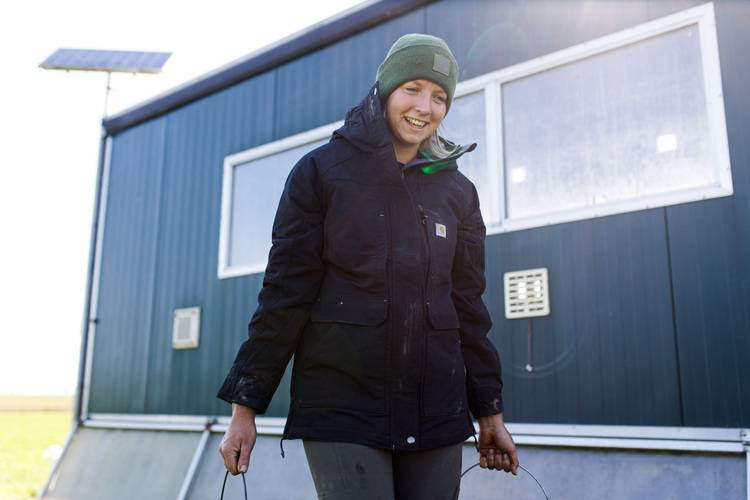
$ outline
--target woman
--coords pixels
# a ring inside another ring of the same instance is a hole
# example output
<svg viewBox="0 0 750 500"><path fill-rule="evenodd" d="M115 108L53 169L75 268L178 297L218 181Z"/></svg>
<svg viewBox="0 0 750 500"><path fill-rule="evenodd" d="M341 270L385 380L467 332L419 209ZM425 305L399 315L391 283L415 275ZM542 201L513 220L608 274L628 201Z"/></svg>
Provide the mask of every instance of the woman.
<svg viewBox="0 0 750 500"><path fill-rule="evenodd" d="M516 473L518 461L514 444L503 422L499 355L486 337L492 322L481 297L484 288L484 228L475 186L457 170L456 159L476 146L460 147L438 138L437 129L450 108L459 73L456 60L443 39L413 33L397 39L377 71L376 84L327 143L303 157L289 174L274 222L272 247L257 310L249 324L249 334L217 396L232 403L232 419L219 451L232 475L246 470L256 435L254 418L265 411L290 358L294 355L290 410L283 439L301 437L320 499L370 498L427 499L454 498L460 479L462 443L474 433L471 414L479 421L481 467Z"/></svg>

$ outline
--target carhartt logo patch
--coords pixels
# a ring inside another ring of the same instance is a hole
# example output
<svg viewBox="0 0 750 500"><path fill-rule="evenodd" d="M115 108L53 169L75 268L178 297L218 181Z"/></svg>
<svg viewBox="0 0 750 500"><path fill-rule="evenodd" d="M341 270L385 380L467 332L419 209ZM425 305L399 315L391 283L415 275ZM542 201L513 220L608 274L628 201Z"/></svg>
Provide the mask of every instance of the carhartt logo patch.
<svg viewBox="0 0 750 500"><path fill-rule="evenodd" d="M442 224L436 222L435 227L436 231L436 235L443 238L446 238L447 236L446 226Z"/></svg>
<svg viewBox="0 0 750 500"><path fill-rule="evenodd" d="M449 59L441 54L435 53L434 56L433 70L442 74L446 76L450 76L450 71L451 65Z"/></svg>

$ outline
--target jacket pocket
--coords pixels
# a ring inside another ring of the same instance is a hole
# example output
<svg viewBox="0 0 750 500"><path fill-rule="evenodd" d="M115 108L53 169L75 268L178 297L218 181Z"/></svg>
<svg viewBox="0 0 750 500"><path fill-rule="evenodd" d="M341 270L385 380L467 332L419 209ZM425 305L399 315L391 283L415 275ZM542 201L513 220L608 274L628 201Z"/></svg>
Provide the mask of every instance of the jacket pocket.
<svg viewBox="0 0 750 500"><path fill-rule="evenodd" d="M301 338L295 356L292 385L292 405L297 408L332 408L371 414L384 414L386 410L386 360L388 301L383 298L352 295L330 295L317 302L311 311L310 320Z"/></svg>
<svg viewBox="0 0 750 500"><path fill-rule="evenodd" d="M364 290L373 295L387 295L386 269L389 243L387 214L378 193L371 190L362 190L361 186L353 185L346 188L337 186L334 206L330 207L325 219L324 234L323 258L330 278L346 282L350 289Z"/></svg>
<svg viewBox="0 0 750 500"><path fill-rule="evenodd" d="M467 401L465 384L466 374L459 332L459 319L451 298L446 294L440 294L428 304L428 319L432 329L427 333L426 346L425 368L422 391L422 411L425 416L443 416L464 413L467 408Z"/></svg>
<svg viewBox="0 0 750 500"><path fill-rule="evenodd" d="M323 298L319 298L312 308L310 314L310 321L325 323L339 323L366 326L376 326L384 322L387 317L388 307L388 299L375 297L360 297L343 294L336 294Z"/></svg>
<svg viewBox="0 0 750 500"><path fill-rule="evenodd" d="M456 230L457 222L454 218L441 214L437 211L421 207L423 225L426 233L430 256L429 265L429 286L439 286L451 282L451 272L456 248L457 236Z"/></svg>
<svg viewBox="0 0 750 500"><path fill-rule="evenodd" d="M433 329L438 330L457 330L460 326L459 318L448 290L438 294L431 300L427 301L428 315L428 319Z"/></svg>

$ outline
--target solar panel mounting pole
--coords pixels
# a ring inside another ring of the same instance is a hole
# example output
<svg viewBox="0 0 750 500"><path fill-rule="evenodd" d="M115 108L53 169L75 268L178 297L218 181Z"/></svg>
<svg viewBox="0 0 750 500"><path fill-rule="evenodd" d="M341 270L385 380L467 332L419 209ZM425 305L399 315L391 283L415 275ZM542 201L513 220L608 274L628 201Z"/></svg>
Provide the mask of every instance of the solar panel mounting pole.
<svg viewBox="0 0 750 500"><path fill-rule="evenodd" d="M107 82L104 107L103 117L107 116L108 103L109 95L111 88L110 84L111 80L111 72L107 71Z"/></svg>
<svg viewBox="0 0 750 500"><path fill-rule="evenodd" d="M143 73L158 74L172 53L162 52L143 52L69 49L59 49L38 65L43 69L89 71L107 71L107 85L104 109L104 117L107 112L112 72ZM84 315L81 336L81 355L79 361L78 380L74 412L74 422L84 421L88 416L88 403L90 388L92 346L95 334L98 297L98 291L96 263L99 256L94 243L98 237L97 232L99 212L98 205L102 186L98 185L97 189L92 246L89 257L89 267L84 309ZM111 139L102 126L98 175L101 179ZM41 494L46 491L46 484Z"/></svg>

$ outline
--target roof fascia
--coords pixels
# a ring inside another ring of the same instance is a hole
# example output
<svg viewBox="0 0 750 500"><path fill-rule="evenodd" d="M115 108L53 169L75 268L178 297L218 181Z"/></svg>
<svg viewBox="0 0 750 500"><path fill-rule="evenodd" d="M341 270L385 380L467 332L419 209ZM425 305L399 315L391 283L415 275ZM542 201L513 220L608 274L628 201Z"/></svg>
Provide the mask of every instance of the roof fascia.
<svg viewBox="0 0 750 500"><path fill-rule="evenodd" d="M138 124L162 115L184 105L214 93L358 33L431 3L436 0L381 0L374 2L368 2L316 24L302 31L207 74L127 110L102 120L103 127L107 134L112 135Z"/></svg>

